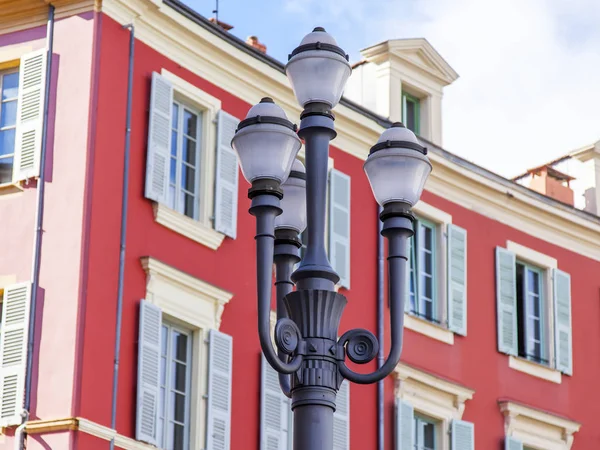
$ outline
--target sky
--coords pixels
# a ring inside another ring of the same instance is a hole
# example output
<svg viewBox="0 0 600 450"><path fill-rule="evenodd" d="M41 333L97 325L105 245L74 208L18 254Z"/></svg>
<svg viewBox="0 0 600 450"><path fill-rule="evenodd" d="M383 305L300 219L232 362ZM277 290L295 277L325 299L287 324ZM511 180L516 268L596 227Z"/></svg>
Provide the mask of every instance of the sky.
<svg viewBox="0 0 600 450"><path fill-rule="evenodd" d="M445 89L443 104L443 147L449 151L506 177L511 177L581 147L600 140L600 34L600 0L269 0L219 0L219 19L235 26L231 33L245 40L250 35L256 35L267 47L268 54L283 62L304 36L316 26L323 26L349 54L351 62L361 60L360 50L388 39L425 37L458 73L460 78ZM206 17L212 17L216 0L183 0L191 7Z"/></svg>

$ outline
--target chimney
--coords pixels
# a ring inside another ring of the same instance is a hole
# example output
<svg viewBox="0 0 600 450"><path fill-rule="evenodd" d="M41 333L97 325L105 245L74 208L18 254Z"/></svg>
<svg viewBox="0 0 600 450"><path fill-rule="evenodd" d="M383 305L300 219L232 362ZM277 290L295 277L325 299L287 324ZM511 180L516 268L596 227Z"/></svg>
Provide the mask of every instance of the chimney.
<svg viewBox="0 0 600 450"><path fill-rule="evenodd" d="M257 37L258 36L250 36L246 39L246 43L256 49L265 54L266 54L267 49L265 44L260 43Z"/></svg>
<svg viewBox="0 0 600 450"><path fill-rule="evenodd" d="M235 27L217 19L213 17L209 19L210 22L220 27L226 31L228 31Z"/></svg>
<svg viewBox="0 0 600 450"><path fill-rule="evenodd" d="M574 206L574 193L570 186L570 182L576 178L559 171L548 165L544 165L527 171L530 176L529 188L561 202Z"/></svg>

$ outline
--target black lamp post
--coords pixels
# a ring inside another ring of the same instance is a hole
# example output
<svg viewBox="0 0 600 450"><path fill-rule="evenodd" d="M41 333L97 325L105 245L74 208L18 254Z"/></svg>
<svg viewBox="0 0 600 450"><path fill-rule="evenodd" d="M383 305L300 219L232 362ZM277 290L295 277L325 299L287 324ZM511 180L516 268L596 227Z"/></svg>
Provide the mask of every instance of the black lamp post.
<svg viewBox="0 0 600 450"><path fill-rule="evenodd" d="M251 214L256 217L258 325L261 346L268 363L279 373L282 392L291 398L294 417L294 450L333 450L333 416L336 406L336 394L343 380L364 384L377 382L391 373L399 361L402 345L404 303L407 295L407 239L413 235L413 217L410 209L419 199L431 168L426 152L412 132L398 122L384 132L371 150L364 167L376 200L384 208L380 218L383 223L382 235L388 239L389 283L391 322L391 350L383 366L371 374L357 374L346 365L347 359L359 365L374 360L380 344L370 331L359 329L349 330L338 339L338 327L347 299L333 289L340 278L330 265L325 252L325 227L327 172L329 143L335 136L333 108L339 101L351 69L344 52L323 28L315 28L291 54L286 70L298 101L304 107L298 132L280 107L267 97L251 108L245 120L240 123L232 144L238 154L243 174L250 183ZM270 342L270 308L273 262L276 267L277 319L275 334L277 353ZM299 256L299 234L308 227L308 247L303 260ZM306 149L306 168L295 158L302 144L298 136L304 140Z"/></svg>

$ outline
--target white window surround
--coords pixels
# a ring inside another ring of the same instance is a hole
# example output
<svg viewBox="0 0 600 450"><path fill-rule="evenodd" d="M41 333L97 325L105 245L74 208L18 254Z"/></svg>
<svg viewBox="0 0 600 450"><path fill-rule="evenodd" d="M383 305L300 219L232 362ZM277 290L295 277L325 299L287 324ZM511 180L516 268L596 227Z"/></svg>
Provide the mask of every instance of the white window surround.
<svg viewBox="0 0 600 450"><path fill-rule="evenodd" d="M522 261L532 264L544 270L544 278L543 283L545 307L548 314L546 318L545 330L546 336L554 336L554 317L553 294L552 269L558 268L556 259L512 241L508 240L506 244L506 249L516 254L516 259ZM554 345L550 344L548 350L550 366L548 366L527 360L517 356L509 356L509 367L514 369L545 380L560 384L562 381L562 373L554 368L554 360L555 356ZM553 338L548 341L553 343Z"/></svg>
<svg viewBox="0 0 600 450"><path fill-rule="evenodd" d="M511 401L506 400L504 401L499 401L499 407L505 419L505 435L508 437L513 437L521 441L525 446L542 450L570 450L574 440L574 433L580 430L581 424L572 420Z"/></svg>
<svg viewBox="0 0 600 450"><path fill-rule="evenodd" d="M190 438L190 450L199 450L205 448L206 416L206 398L208 363L208 334L210 329L219 329L222 315L225 306L234 295L176 269L156 259L149 257L143 257L140 262L147 275L146 300L160 307L165 318L175 323L180 323L193 331L191 385Z"/></svg>
<svg viewBox="0 0 600 450"><path fill-rule="evenodd" d="M447 225L452 223L452 215L445 212L423 201L419 201L411 210L418 216L432 221L438 225L436 234L437 250L437 255L445 255L437 258L436 273L436 283L438 315L444 324L446 322L447 312L447 257L447 244L446 240L447 232ZM454 333L445 327L409 314L405 312L405 328L409 329L450 345L454 345Z"/></svg>
<svg viewBox="0 0 600 450"><path fill-rule="evenodd" d="M450 441L447 437L453 420L461 420L464 412L466 401L472 399L475 391L463 386L441 378L403 363L399 363L394 371L397 379L396 390L396 397L409 403L413 406L415 411L438 421L440 426L436 428L436 440L439 444L436 450L450 450Z"/></svg>
<svg viewBox="0 0 600 450"><path fill-rule="evenodd" d="M201 119L201 156L200 161L201 173L198 193L200 202L199 213L200 220L195 220L171 209L163 204L154 204L154 214L156 222L174 231L214 250L218 249L224 239L224 235L214 230L212 223L214 204L215 163L216 135L216 123L218 111L221 110L221 100L205 92L174 74L163 68L160 74L173 84L174 96L185 104L194 107L203 113Z"/></svg>

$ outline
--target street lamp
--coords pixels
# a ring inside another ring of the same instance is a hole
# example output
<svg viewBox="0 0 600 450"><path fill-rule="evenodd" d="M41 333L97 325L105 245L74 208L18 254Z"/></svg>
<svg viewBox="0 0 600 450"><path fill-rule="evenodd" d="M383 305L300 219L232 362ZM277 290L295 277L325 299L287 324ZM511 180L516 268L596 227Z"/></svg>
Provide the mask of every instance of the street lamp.
<svg viewBox="0 0 600 450"><path fill-rule="evenodd" d="M346 363L367 364L378 354L379 342L369 330L359 329L348 330L338 339L338 327L347 299L334 289L339 277L330 265L325 252L325 222L329 141L335 138L333 107L337 106L351 70L346 54L323 28L315 28L290 55L286 71L298 101L304 108L299 129L288 120L283 110L268 97L252 107L237 129L232 144L238 154L243 174L250 184L251 214L256 217L258 328L261 346L268 363L279 373L282 392L291 398L294 417L294 450L333 450L333 416L336 406L336 394L344 379L361 384L374 383L389 375L397 365L401 354L404 305L407 293L408 238L412 236L414 218L410 209L419 199L431 168L426 149L420 144L414 134L400 123L395 123L383 133L371 150L364 167L376 200L384 208L379 218L383 221L382 235L388 239L389 283L391 321L391 349L385 363L373 373L365 374L354 372ZM272 292L272 266L274 262L276 270L277 320L274 336L277 352L272 346L270 333L270 304ZM307 226L308 246L303 259L299 255L300 243L299 235ZM304 140L306 151L306 168L295 158L301 146L298 136Z"/></svg>

